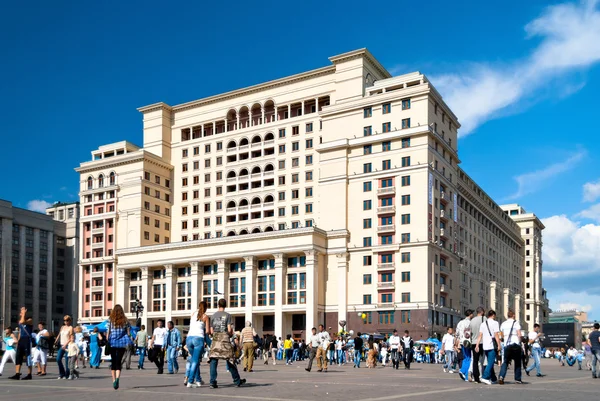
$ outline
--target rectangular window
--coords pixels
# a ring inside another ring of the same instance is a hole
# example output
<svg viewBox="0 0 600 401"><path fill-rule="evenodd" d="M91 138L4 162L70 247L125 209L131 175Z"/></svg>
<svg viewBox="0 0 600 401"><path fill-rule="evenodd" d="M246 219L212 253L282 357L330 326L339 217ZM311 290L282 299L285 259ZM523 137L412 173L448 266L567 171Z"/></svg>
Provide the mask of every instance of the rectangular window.
<svg viewBox="0 0 600 401"><path fill-rule="evenodd" d="M292 135L295 136L299 135L299 126L293 126L292 129Z"/></svg>
<svg viewBox="0 0 600 401"><path fill-rule="evenodd" d="M368 173L372 172L372 164L370 163L364 163L363 166L363 173Z"/></svg>
<svg viewBox="0 0 600 401"><path fill-rule="evenodd" d="M402 272L401 275L401 281L404 282L410 282L410 272Z"/></svg>
<svg viewBox="0 0 600 401"><path fill-rule="evenodd" d="M363 203L363 210L371 210L372 206L372 201L370 200L364 200Z"/></svg>
<svg viewBox="0 0 600 401"><path fill-rule="evenodd" d="M406 303L410 302L410 293L402 293L401 296L401 302Z"/></svg>
<svg viewBox="0 0 600 401"><path fill-rule="evenodd" d="M401 184L403 187L406 186L410 186L410 176L402 176L401 179Z"/></svg>
<svg viewBox="0 0 600 401"><path fill-rule="evenodd" d="M305 159L305 164L308 165L312 165L313 163L313 156L311 155L307 155Z"/></svg>
<svg viewBox="0 0 600 401"><path fill-rule="evenodd" d="M372 256L370 255L366 255L364 256L363 257L363 266L371 266L372 262Z"/></svg>
<svg viewBox="0 0 600 401"><path fill-rule="evenodd" d="M384 235L380 237L382 246L383 245L392 244L393 242L393 235Z"/></svg>
<svg viewBox="0 0 600 401"><path fill-rule="evenodd" d="M410 165L410 156L406 156L408 157L402 157L402 167L409 167Z"/></svg>
<svg viewBox="0 0 600 401"><path fill-rule="evenodd" d="M371 303L371 294L364 294L363 297L363 304L368 305L372 304Z"/></svg>
<svg viewBox="0 0 600 401"><path fill-rule="evenodd" d="M390 122L386 122L382 124L382 132L385 133L390 132L391 130L391 124Z"/></svg>
<svg viewBox="0 0 600 401"><path fill-rule="evenodd" d="M386 103L382 105L382 112L383 114L387 114L391 112L391 103Z"/></svg>
<svg viewBox="0 0 600 401"><path fill-rule="evenodd" d="M387 311L383 312L378 312L379 316L379 323L382 324L394 324L394 312L392 311ZM391 298L392 294L382 294L382 302L385 303L389 303L393 302ZM385 295L389 295L389 299L388 300L384 300L384 296L387 296Z"/></svg>
<svg viewBox="0 0 600 401"><path fill-rule="evenodd" d="M411 199L410 195L402 195L401 198L401 203L403 206L406 205L410 205L411 203Z"/></svg>
<svg viewBox="0 0 600 401"><path fill-rule="evenodd" d="M372 134L372 126L367 126L363 128L363 136L371 136Z"/></svg>
<svg viewBox="0 0 600 401"><path fill-rule="evenodd" d="M391 149L391 141L385 141L383 142L382 143L382 150L383 152L390 151Z"/></svg>
<svg viewBox="0 0 600 401"><path fill-rule="evenodd" d="M312 211L312 206L314 205L310 204L306 204L305 207L305 212L308 213L312 213L313 209Z"/></svg>
<svg viewBox="0 0 600 401"><path fill-rule="evenodd" d="M292 174L292 183L298 183L299 181L299 174L295 173L297 174Z"/></svg>
<svg viewBox="0 0 600 401"><path fill-rule="evenodd" d="M305 197L312 197L313 195L313 189L312 187L308 187L306 188L305 189Z"/></svg>
<svg viewBox="0 0 600 401"><path fill-rule="evenodd" d="M309 182L313 180L313 172L311 171L307 171L305 174L305 181Z"/></svg>
<svg viewBox="0 0 600 401"><path fill-rule="evenodd" d="M313 140L311 139L307 139L306 142L306 149L310 149L313 148Z"/></svg>
<svg viewBox="0 0 600 401"><path fill-rule="evenodd" d="M283 144L281 145L279 145L278 150L280 154L282 154L286 152L285 147L285 145Z"/></svg>
<svg viewBox="0 0 600 401"><path fill-rule="evenodd" d="M284 129L279 129L279 130L278 134L279 138L285 138L286 136L286 130Z"/></svg>
<svg viewBox="0 0 600 401"><path fill-rule="evenodd" d="M372 220L369 218L365 219L363 219L363 227L364 229L368 229L372 227Z"/></svg>
<svg viewBox="0 0 600 401"><path fill-rule="evenodd" d="M383 160L382 163L382 169L385 170L389 170L391 167L391 160Z"/></svg>
<svg viewBox="0 0 600 401"><path fill-rule="evenodd" d="M306 123L306 132L309 133L313 131L313 123Z"/></svg>
<svg viewBox="0 0 600 401"><path fill-rule="evenodd" d="M381 294L381 302L384 303L391 303L393 302L393 298L391 293L383 293L385 294ZM390 312L380 312L380 318L382 313L392 313Z"/></svg>
<svg viewBox="0 0 600 401"><path fill-rule="evenodd" d="M410 118L406 118L408 119L402 119L402 127L403 129L410 128Z"/></svg>
<svg viewBox="0 0 600 401"><path fill-rule="evenodd" d="M410 224L410 214L403 214L401 217L401 224Z"/></svg>
<svg viewBox="0 0 600 401"><path fill-rule="evenodd" d="M297 206L292 206L292 215L298 215L299 213L299 207Z"/></svg>
<svg viewBox="0 0 600 401"><path fill-rule="evenodd" d="M363 240L363 247L368 247L372 246L372 241L371 237L364 237Z"/></svg>
<svg viewBox="0 0 600 401"><path fill-rule="evenodd" d="M410 147L410 138L403 138L401 144L402 144L402 148L405 148Z"/></svg>
<svg viewBox="0 0 600 401"><path fill-rule="evenodd" d="M410 241L410 233L402 233L401 236L401 242L404 243L409 243Z"/></svg>
<svg viewBox="0 0 600 401"><path fill-rule="evenodd" d="M364 108L363 113L364 118L368 118L372 116L372 108L370 107L366 107L368 108Z"/></svg>
<svg viewBox="0 0 600 401"><path fill-rule="evenodd" d="M292 145L292 151L298 151L299 149L299 142L293 142Z"/></svg>
<svg viewBox="0 0 600 401"><path fill-rule="evenodd" d="M406 324L411 322L411 311L409 310L405 310L401 311L401 317L402 323Z"/></svg>
<svg viewBox="0 0 600 401"><path fill-rule="evenodd" d="M390 177L389 179L382 179L381 182L381 187L383 188L392 187L393 185L393 181Z"/></svg>
<svg viewBox="0 0 600 401"><path fill-rule="evenodd" d="M364 274L363 277L363 284L366 285L371 284L372 282L372 278L371 274Z"/></svg>
<svg viewBox="0 0 600 401"><path fill-rule="evenodd" d="M411 100L409 99L405 99L403 100L402 101L402 110L406 110L411 108Z"/></svg>
<svg viewBox="0 0 600 401"><path fill-rule="evenodd" d="M370 145L364 145L363 148L363 154L366 155L371 154L372 152L372 146Z"/></svg>

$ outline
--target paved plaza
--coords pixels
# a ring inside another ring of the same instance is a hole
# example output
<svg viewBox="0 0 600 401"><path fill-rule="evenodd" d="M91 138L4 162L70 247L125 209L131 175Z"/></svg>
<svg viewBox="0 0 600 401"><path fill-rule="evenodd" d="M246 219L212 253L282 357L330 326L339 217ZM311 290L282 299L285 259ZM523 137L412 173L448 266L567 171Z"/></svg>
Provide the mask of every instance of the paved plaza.
<svg viewBox="0 0 600 401"><path fill-rule="evenodd" d="M13 365L7 365L3 375L0 379L0 400L46 400L50 401L79 400L210 400L228 400L294 401L307 400L379 401L409 399L416 399L420 401L453 400L498 400L517 399L521 401L536 400L557 400L596 399L600 393L600 379L593 380L589 371L580 371L572 367L559 367L557 361L542 361L545 378L523 376L524 385L512 384L513 371L510 371L505 386L467 383L461 381L457 374L443 374L441 365L431 365L415 364L410 371L378 367L374 369L354 369L351 365L330 367L328 373L305 372L305 361L289 366L280 364L266 366L258 362L253 373L240 372L242 376L248 380L248 384L240 388L233 387L231 377L221 365L219 369L219 389L211 389L208 385L193 390L183 386L184 374L160 375L148 364L146 370L131 369L123 372L120 390L112 390L110 373L105 364L100 370L81 369L81 379L72 381L56 380L57 370L55 362L49 365L48 376L27 381L16 382L6 379L13 373ZM203 363L201 370L204 381L208 382L208 367Z"/></svg>

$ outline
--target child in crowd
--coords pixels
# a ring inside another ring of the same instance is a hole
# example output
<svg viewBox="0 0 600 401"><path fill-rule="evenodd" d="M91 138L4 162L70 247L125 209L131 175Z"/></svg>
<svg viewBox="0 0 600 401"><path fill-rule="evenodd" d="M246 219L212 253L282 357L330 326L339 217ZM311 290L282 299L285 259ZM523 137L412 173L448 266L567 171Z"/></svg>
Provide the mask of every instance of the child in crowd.
<svg viewBox="0 0 600 401"><path fill-rule="evenodd" d="M75 341L75 336L71 334L70 338L70 342L68 346L68 353L69 365L70 373L69 380L79 379L79 373L76 369L76 365L80 351L79 345Z"/></svg>

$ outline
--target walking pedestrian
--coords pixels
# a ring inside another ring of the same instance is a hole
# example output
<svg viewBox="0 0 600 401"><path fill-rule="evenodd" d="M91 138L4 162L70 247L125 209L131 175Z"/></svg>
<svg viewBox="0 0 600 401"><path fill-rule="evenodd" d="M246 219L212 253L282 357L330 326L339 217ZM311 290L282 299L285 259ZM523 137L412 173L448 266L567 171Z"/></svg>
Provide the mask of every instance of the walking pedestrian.
<svg viewBox="0 0 600 401"><path fill-rule="evenodd" d="M47 360L48 352L50 348L49 335L48 329L46 330L44 322L38 322L38 332L36 338L36 350L35 355L32 359L32 363L39 365L39 370L37 374L39 376L46 376Z"/></svg>
<svg viewBox="0 0 600 401"><path fill-rule="evenodd" d="M56 338L55 343L59 348L56 357L57 364L59 369L59 375L58 379L67 379L70 375L70 371L68 365L68 344L69 346L71 335L72 337L74 333L72 325L71 327L72 321L71 316L65 315L63 321L63 325L60 330L59 334Z"/></svg>
<svg viewBox="0 0 600 401"><path fill-rule="evenodd" d="M217 370L219 358L226 360L227 367L232 376L234 384L239 387L245 383L247 379L241 379L235 364L233 346L231 342L231 338L234 333L231 315L225 311L228 302L223 298L218 301L218 311L211 317L210 324L210 331L213 336L212 344L209 352L210 366L210 387L214 389L218 388L217 379Z"/></svg>
<svg viewBox="0 0 600 401"><path fill-rule="evenodd" d="M354 340L354 367L356 368L360 368L361 358L362 360L363 340L360 331L359 333L358 331L357 336ZM396 329L395 332L397 333Z"/></svg>
<svg viewBox="0 0 600 401"><path fill-rule="evenodd" d="M154 361L157 367L157 374L163 374L164 368L165 342L167 334L167 329L163 327L163 323L160 319L157 323L157 327L154 329L152 339L152 344L155 354Z"/></svg>
<svg viewBox="0 0 600 401"><path fill-rule="evenodd" d="M471 319L470 323L471 337L471 352L472 358L469 367L469 381L480 382L480 372L483 372L483 368L484 354L483 347L479 347L479 351L475 351L476 343L479 336L481 326L486 320L485 315L485 311L483 307L478 307L476 310L477 316Z"/></svg>
<svg viewBox="0 0 600 401"><path fill-rule="evenodd" d="M148 344L148 333L146 332L145 325L141 325L141 327L137 334L134 342L139 356L138 363L138 369L144 369L144 361Z"/></svg>
<svg viewBox="0 0 600 401"><path fill-rule="evenodd" d="M443 369L444 373L453 373L452 366L454 361L455 353L455 338L453 334L453 328L448 326L447 332L442 339L442 351L445 356L445 364L443 365Z"/></svg>
<svg viewBox="0 0 600 401"><path fill-rule="evenodd" d="M270 343L270 348L272 361L273 365L277 365L276 364L278 349L278 340L276 336L272 335Z"/></svg>
<svg viewBox="0 0 600 401"><path fill-rule="evenodd" d="M318 372L323 372L321 371L327 372L327 356L326 354L330 344L331 340L329 333L324 329L324 325L320 323L319 328L319 335L318 333L319 340L319 344L316 356L317 360Z"/></svg>
<svg viewBox="0 0 600 401"><path fill-rule="evenodd" d="M405 366L405 370L406 369L410 370L410 365L412 361L413 355L413 351L414 341L410 336L408 330L404 330L404 335L401 340L403 348L403 357Z"/></svg>
<svg viewBox="0 0 600 401"><path fill-rule="evenodd" d="M178 353L181 347L181 334L179 330L174 327L174 323L170 320L167 324L168 330L165 342L165 345L167 353L167 365L169 374L177 374L179 366L177 361Z"/></svg>
<svg viewBox="0 0 600 401"><path fill-rule="evenodd" d="M0 375L1 377L6 362L10 359L13 364L16 362L16 356L17 338L10 327L5 329L5 331L2 340L6 347L0 365Z"/></svg>
<svg viewBox="0 0 600 401"><path fill-rule="evenodd" d="M471 327L470 329L471 320L473 317L473 311L469 309L465 311L465 318L458 323L457 328L457 337L459 342L459 346L462 352L463 358L462 364L460 368L459 374L462 380L468 381L468 374L471 362Z"/></svg>
<svg viewBox="0 0 600 401"><path fill-rule="evenodd" d="M394 329L393 332L388 341L389 346L390 350L392 364L392 368L399 369L400 354L401 350L400 348L401 344L401 340L396 329Z"/></svg>
<svg viewBox="0 0 600 401"><path fill-rule="evenodd" d="M591 364L592 372L593 379L600 378L600 372L597 372L597 365L600 360L600 324L595 322L593 331L589 335L587 341L591 348L592 358Z"/></svg>
<svg viewBox="0 0 600 401"><path fill-rule="evenodd" d="M33 333L32 320L31 318L26 318L27 309L24 307L21 308L19 323L19 332L17 338L17 345L15 363L15 375L8 378L14 380L32 380L32 367L29 358L31 356L32 344L32 337ZM28 366L28 373L25 377L21 378L21 368L24 360Z"/></svg>
<svg viewBox="0 0 600 401"><path fill-rule="evenodd" d="M198 309L191 315L190 322L190 327L186 341L186 345L188 349L190 362L189 371L186 371L187 375L186 379L188 388L196 388L201 386L202 382L200 372L200 362L202 359L206 342L207 332L210 326L210 321L207 315L206 316L207 305L206 301L201 301L198 306Z"/></svg>
<svg viewBox="0 0 600 401"><path fill-rule="evenodd" d="M481 345L486 356L487 364L480 380L484 383L490 385L498 380L497 379L494 368L499 349L500 340L499 333L499 326L495 319L496 315L495 311L490 310L487 315L487 319L481 328L478 337L475 351L478 353Z"/></svg>
<svg viewBox="0 0 600 401"><path fill-rule="evenodd" d="M111 375L113 382L113 387L116 391L119 387L119 383L122 367L122 359L127 347L131 345L130 330L130 325L125 315L121 305L117 303L114 307L109 317L107 340L110 347L111 365Z"/></svg>
<svg viewBox="0 0 600 401"><path fill-rule="evenodd" d="M522 359L521 348L521 338L522 336L520 323L515 318L515 314L513 310L509 309L507 316L508 319L501 324L500 331L501 336L504 340L504 358L500 372L498 383L502 386L507 373L508 365L511 361L513 362L514 376L516 384L524 384L521 380L521 363Z"/></svg>
<svg viewBox="0 0 600 401"><path fill-rule="evenodd" d="M69 367L70 374L68 378L70 380L79 379L79 373L77 369L77 364L81 351L79 346L76 341L76 336L72 335L69 343L67 351L68 351Z"/></svg>
<svg viewBox="0 0 600 401"><path fill-rule="evenodd" d="M244 361L244 371L253 372L253 366L255 354L254 352L255 348L255 343L254 339L256 335L256 331L252 328L252 324L250 321L246 321L244 330L242 328L241 335L242 350Z"/></svg>
<svg viewBox="0 0 600 401"><path fill-rule="evenodd" d="M531 353L533 360L533 364L525 369L525 373L529 376L531 371L535 368L537 373L536 376L541 377L545 376L541 372L541 360L542 350L540 342L543 335L540 331L540 325L536 323L533 331L528 334L528 340L531 346Z"/></svg>
<svg viewBox="0 0 600 401"><path fill-rule="evenodd" d="M308 366L304 369L308 372L310 372L312 368L313 361L316 357L320 342L320 338L317 334L317 330L314 326L311 330L311 334L308 345L309 351L309 359Z"/></svg>
<svg viewBox="0 0 600 401"><path fill-rule="evenodd" d="M293 345L293 341L290 334L288 334L285 341L284 342L284 357L286 361L286 365L287 365L291 364L292 354Z"/></svg>
<svg viewBox="0 0 600 401"><path fill-rule="evenodd" d="M101 361L101 350L100 343L103 339L102 334L99 333L98 327L95 327L90 335L90 347L91 351L90 364L89 362L91 368L99 369Z"/></svg>

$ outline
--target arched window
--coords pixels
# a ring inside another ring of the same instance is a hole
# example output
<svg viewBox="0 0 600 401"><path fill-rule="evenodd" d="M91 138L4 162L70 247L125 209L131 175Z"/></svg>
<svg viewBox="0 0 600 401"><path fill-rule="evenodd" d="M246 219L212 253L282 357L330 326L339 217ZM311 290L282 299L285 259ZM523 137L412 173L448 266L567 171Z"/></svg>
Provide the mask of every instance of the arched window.
<svg viewBox="0 0 600 401"><path fill-rule="evenodd" d="M258 233L262 232L260 230L260 228L256 227L258 228L254 228L252 231L252 233Z"/></svg>
<svg viewBox="0 0 600 401"><path fill-rule="evenodd" d="M240 200L239 204L240 208L242 206L248 206L248 200L246 199L241 199L243 200Z"/></svg>
<svg viewBox="0 0 600 401"><path fill-rule="evenodd" d="M254 197L251 202L252 205L257 205L261 203L261 199L258 197Z"/></svg>
<svg viewBox="0 0 600 401"><path fill-rule="evenodd" d="M229 201L227 205L227 208L234 208L236 207L236 203L233 201Z"/></svg>
<svg viewBox="0 0 600 401"><path fill-rule="evenodd" d="M112 185L110 186L115 185L116 180L116 176L114 172L111 172L109 176L109 184Z"/></svg>
<svg viewBox="0 0 600 401"><path fill-rule="evenodd" d="M274 201L274 199L272 195L267 195L264 200L264 203L273 203Z"/></svg>
<svg viewBox="0 0 600 401"><path fill-rule="evenodd" d="M274 230L273 226L268 226L267 228L266 226L265 232L270 232L274 231Z"/></svg>
<svg viewBox="0 0 600 401"><path fill-rule="evenodd" d="M87 182L87 189L89 190L93 188L93 179L90 175L90 177L88 177Z"/></svg>
<svg viewBox="0 0 600 401"><path fill-rule="evenodd" d="M98 182L99 188L102 188L104 185L104 177L101 173L98 178Z"/></svg>
<svg viewBox="0 0 600 401"><path fill-rule="evenodd" d="M227 235L228 237L230 236L234 236L236 235L235 231L229 231Z"/></svg>
<svg viewBox="0 0 600 401"><path fill-rule="evenodd" d="M256 166L252 169L251 173L254 174L260 174L261 172L261 171L260 167Z"/></svg>
<svg viewBox="0 0 600 401"><path fill-rule="evenodd" d="M245 229L244 229L240 231L239 235L247 235L248 233L249 232Z"/></svg>

